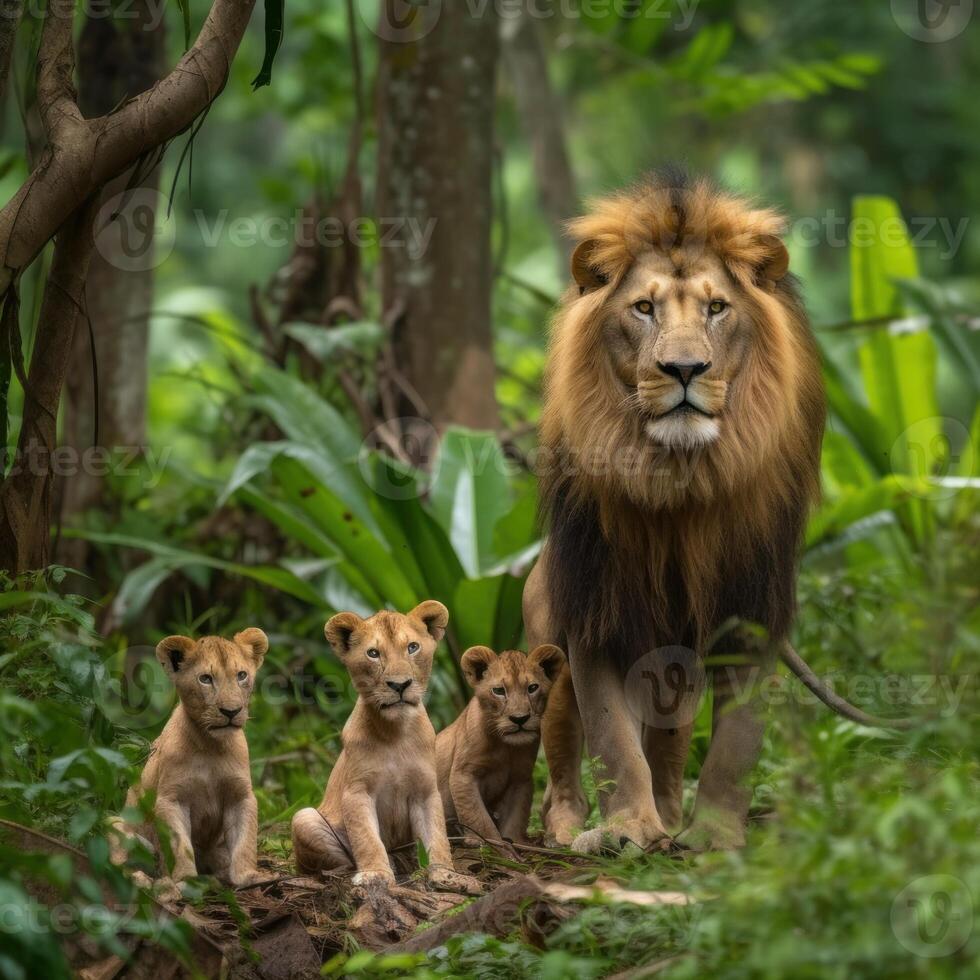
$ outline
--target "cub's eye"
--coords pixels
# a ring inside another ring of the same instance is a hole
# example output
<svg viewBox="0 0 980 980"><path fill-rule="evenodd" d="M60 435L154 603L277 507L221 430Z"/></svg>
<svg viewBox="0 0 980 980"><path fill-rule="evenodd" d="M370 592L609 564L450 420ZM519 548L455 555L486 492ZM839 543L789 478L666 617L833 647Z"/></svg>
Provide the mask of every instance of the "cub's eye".
<svg viewBox="0 0 980 980"><path fill-rule="evenodd" d="M718 299L714 299L709 305L708 310L711 315L718 315L726 309L728 305L727 303Z"/></svg>
<svg viewBox="0 0 980 980"><path fill-rule="evenodd" d="M213 684L213 679L212 675L208 674L203 674L199 676L199 682L204 685L209 686Z"/></svg>
<svg viewBox="0 0 980 980"><path fill-rule="evenodd" d="M411 655L417 654L420 649L420 644L414 641L408 644L408 653Z"/></svg>
<svg viewBox="0 0 980 980"><path fill-rule="evenodd" d="M651 316L654 310L654 306L652 302L648 300L641 300L633 304L634 311L644 316Z"/></svg>
<svg viewBox="0 0 980 980"><path fill-rule="evenodd" d="M375 648L371 648L366 651L367 656L371 659L375 660L380 659L381 655L380 651Z"/></svg>
<svg viewBox="0 0 980 980"><path fill-rule="evenodd" d="M536 683L531 683L527 688L527 693L534 693L539 689L539 685Z"/></svg>
<svg viewBox="0 0 980 980"><path fill-rule="evenodd" d="M244 683L248 678L248 673L243 670L238 672L237 677L238 681Z"/></svg>
<svg viewBox="0 0 980 980"><path fill-rule="evenodd" d="M490 690L492 694L498 697L505 697L506 692L504 687L494 687Z"/></svg>

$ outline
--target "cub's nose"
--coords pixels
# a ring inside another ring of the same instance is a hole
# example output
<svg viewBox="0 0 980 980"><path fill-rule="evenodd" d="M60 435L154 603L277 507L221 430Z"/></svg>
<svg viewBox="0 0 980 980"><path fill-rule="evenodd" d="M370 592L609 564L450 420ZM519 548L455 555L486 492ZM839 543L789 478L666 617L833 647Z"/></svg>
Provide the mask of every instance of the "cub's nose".
<svg viewBox="0 0 980 980"><path fill-rule="evenodd" d="M229 719L229 721L233 719L239 714L242 709L240 707L233 709L221 708L219 709L224 716Z"/></svg>
<svg viewBox="0 0 980 980"><path fill-rule="evenodd" d="M387 686L397 693L401 696L404 692L411 684L413 680L409 679L404 681L387 681Z"/></svg>
<svg viewBox="0 0 980 980"><path fill-rule="evenodd" d="M658 367L663 373L676 378L686 387L694 377L706 372L711 367L711 362L689 361L674 361L672 362L658 362Z"/></svg>
<svg viewBox="0 0 980 980"><path fill-rule="evenodd" d="M509 720L513 723L519 727L523 727L523 725L530 719L530 714L522 716L509 716Z"/></svg>

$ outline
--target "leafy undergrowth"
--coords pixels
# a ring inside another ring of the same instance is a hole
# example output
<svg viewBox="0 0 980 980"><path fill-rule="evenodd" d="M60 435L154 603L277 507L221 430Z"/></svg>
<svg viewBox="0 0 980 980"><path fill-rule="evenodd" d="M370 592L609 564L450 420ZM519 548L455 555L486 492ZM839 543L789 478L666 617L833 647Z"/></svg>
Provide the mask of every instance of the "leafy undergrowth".
<svg viewBox="0 0 980 980"><path fill-rule="evenodd" d="M962 591L963 608L937 610L926 593L904 598L883 582L863 581L862 612L854 611L847 582L808 574L801 585L807 609L824 608L801 622L799 646L818 670L839 669L852 680L866 674L865 708L922 715L923 724L907 734L861 728L812 703L788 676L775 688L770 725L758 771L748 845L741 853L625 855L591 859L528 850L516 866L487 851L456 851L462 869L475 871L495 894L524 877L586 885L602 880L636 890L683 893L689 904L644 905L601 896L553 916L490 916L476 933L465 913L472 900L437 898L413 878L414 849L400 856L412 934L422 935L449 917L471 927L429 951L404 946L379 953L356 923L359 902L347 878L310 883L292 877L288 822L295 808L317 801L339 746L339 729L349 707L342 697L308 702L263 692L248 728L259 807L261 863L270 880L259 888L235 893L201 880L181 919L161 918L161 909L135 897L109 866L102 820L117 809L169 707L147 701L139 718L122 713L106 679L131 646L95 636L91 611L81 599L54 594L50 577L0 589L0 764L0 817L38 828L75 845L87 863L83 872L63 853L40 854L0 842L0 976L66 978L82 937L92 959L126 954L130 938L151 935L176 957L190 957L196 932L242 951L232 975L251 976L265 943L285 943L273 956L309 943L316 966L331 975L472 977L658 976L675 977L968 977L980 970L980 766L980 706L975 674L975 592ZM697 721L688 782L688 806L709 736L710 704ZM278 642L269 666L289 677L295 666L289 644ZM107 888L126 911L107 919L90 913L109 908ZM593 768L584 766L587 785L597 781ZM538 767L539 800L546 770Z"/></svg>

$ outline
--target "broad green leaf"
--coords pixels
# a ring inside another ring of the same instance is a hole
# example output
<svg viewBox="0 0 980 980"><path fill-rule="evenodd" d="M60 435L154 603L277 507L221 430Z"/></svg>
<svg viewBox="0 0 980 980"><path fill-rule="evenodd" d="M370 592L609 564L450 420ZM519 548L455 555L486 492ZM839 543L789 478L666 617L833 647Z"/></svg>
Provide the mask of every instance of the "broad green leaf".
<svg viewBox="0 0 980 980"><path fill-rule="evenodd" d="M430 510L449 538L464 570L469 577L477 578L494 564L493 535L498 522L511 508L511 492L507 474L508 466L497 438L493 434L450 427L443 437L435 465L430 494Z"/></svg>
<svg viewBox="0 0 980 980"><path fill-rule="evenodd" d="M893 336L886 330L874 330L860 348L860 363L870 409L878 420L885 442L877 451L888 459L891 470L923 477L928 472L921 446L932 444L942 428L936 393L936 352L932 336L926 331ZM885 317L902 317L906 310L894 281L918 277L916 258L898 207L891 199L883 197L859 197L854 200L851 250L852 316L859 321Z"/></svg>
<svg viewBox="0 0 980 980"><path fill-rule="evenodd" d="M385 338L385 331L380 324L364 321L327 327L302 323L288 324L282 328L284 333L301 343L311 354L319 360L328 364L339 355L348 354L370 355L376 352Z"/></svg>

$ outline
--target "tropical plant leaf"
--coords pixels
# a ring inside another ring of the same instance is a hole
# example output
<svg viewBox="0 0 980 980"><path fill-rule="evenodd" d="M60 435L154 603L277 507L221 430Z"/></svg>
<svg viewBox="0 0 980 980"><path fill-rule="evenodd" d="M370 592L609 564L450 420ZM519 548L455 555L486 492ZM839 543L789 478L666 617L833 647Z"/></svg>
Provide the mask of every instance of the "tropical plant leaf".
<svg viewBox="0 0 980 980"><path fill-rule="evenodd" d="M261 87L271 84L273 63L283 40L284 30L284 10L285 0L264 0L265 28L264 26L265 48L263 62L258 74L252 82L253 91Z"/></svg>

